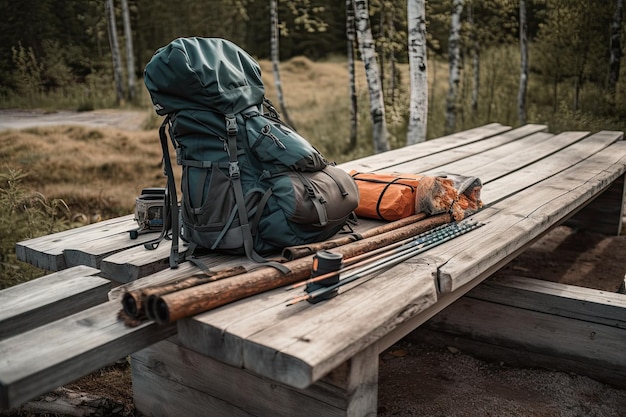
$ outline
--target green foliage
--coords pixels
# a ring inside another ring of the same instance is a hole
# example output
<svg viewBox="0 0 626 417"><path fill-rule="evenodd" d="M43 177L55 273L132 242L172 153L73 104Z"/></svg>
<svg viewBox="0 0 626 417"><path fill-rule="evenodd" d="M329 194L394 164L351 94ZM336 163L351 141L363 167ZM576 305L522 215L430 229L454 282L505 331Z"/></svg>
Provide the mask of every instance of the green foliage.
<svg viewBox="0 0 626 417"><path fill-rule="evenodd" d="M49 200L40 193L26 191L21 185L21 181L27 176L24 172L8 168L0 172L0 209L3 213L0 217L0 289L17 284L42 275L41 271L17 260L15 253L15 244L20 241L55 232L68 228L65 214L70 210L62 200L57 199Z"/></svg>

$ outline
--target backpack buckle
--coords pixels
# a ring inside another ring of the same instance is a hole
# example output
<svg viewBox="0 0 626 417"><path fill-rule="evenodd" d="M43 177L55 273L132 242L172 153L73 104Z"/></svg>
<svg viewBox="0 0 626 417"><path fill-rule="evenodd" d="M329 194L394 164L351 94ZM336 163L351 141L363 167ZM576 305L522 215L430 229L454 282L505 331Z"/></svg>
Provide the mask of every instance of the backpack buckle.
<svg viewBox="0 0 626 417"><path fill-rule="evenodd" d="M240 177L240 170L238 164L238 162L229 162L229 176L232 178L236 179Z"/></svg>
<svg viewBox="0 0 626 417"><path fill-rule="evenodd" d="M234 116L230 115L229 116L225 116L226 124L226 131L229 136L236 136L238 128L237 127L236 119Z"/></svg>

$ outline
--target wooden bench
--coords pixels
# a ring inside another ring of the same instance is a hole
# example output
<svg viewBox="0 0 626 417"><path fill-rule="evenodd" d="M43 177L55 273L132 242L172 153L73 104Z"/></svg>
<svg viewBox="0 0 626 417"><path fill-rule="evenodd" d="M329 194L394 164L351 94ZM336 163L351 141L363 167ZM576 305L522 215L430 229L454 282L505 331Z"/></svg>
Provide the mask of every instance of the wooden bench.
<svg viewBox="0 0 626 417"><path fill-rule="evenodd" d="M451 173L476 176L482 180L484 208L472 217L485 226L423 253L327 301L315 304L301 303L286 307L286 302L300 291L281 288L256 295L163 327L149 321L137 327L127 327L117 317L123 288L135 288L191 275L196 268L186 263L174 270L167 268L168 244L147 252L138 241L129 240L127 232L136 226L130 216L19 243L16 249L21 260L55 271L81 264L100 269L100 276L125 285L109 292L109 301L0 341L0 407L11 408L126 355L132 354L133 393L138 411L147 415L235 415L291 415L358 416L377 414L378 354L454 303L550 230L569 219L586 228L617 235L621 229L626 165L626 146L622 132L567 132L551 135L543 125L528 125L514 129L496 123L340 165L346 170L423 173ZM211 267L238 261L230 257L209 255L203 260ZM372 227L377 222L361 221L360 228ZM618 341L626 342L626 332L616 333ZM46 339L45 349L38 343Z"/></svg>

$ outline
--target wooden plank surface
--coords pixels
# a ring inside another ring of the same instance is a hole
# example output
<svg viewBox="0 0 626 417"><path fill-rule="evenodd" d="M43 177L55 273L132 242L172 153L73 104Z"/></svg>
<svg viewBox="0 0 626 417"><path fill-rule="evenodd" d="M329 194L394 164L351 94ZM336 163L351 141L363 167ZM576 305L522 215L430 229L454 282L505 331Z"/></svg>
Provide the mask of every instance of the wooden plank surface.
<svg viewBox="0 0 626 417"><path fill-rule="evenodd" d="M523 167L510 174L503 176L496 172L497 178L492 181L489 175L481 192L481 197L486 205L491 205L515 192L525 189L547 178L565 170L611 145L616 142L621 140L623 132L599 132L584 139L564 149L557 154ZM616 151L621 152L617 147Z"/></svg>
<svg viewBox="0 0 626 417"><path fill-rule="evenodd" d="M67 247L76 245L95 238L112 235L136 228L136 222L134 222L134 215L129 215L104 221L73 229L19 242L16 245L16 254L18 259L40 268L50 271L56 271L68 268L62 251Z"/></svg>
<svg viewBox="0 0 626 417"><path fill-rule="evenodd" d="M442 171L477 177L485 184L538 161L567 147L587 136L589 132L565 132L552 137L548 137L542 133L475 155L471 156L460 161L437 168ZM433 174L436 172L432 171L426 173Z"/></svg>
<svg viewBox="0 0 626 417"><path fill-rule="evenodd" d="M136 327L127 327L117 316L120 309L120 302L110 301L72 315L0 341L0 409L10 409L38 396L70 382L167 337L176 333L175 325L158 326L150 321Z"/></svg>
<svg viewBox="0 0 626 417"><path fill-rule="evenodd" d="M341 164L340 167L347 171L354 170L365 172L377 171L390 169L400 161L405 162L418 159L424 156L442 152L463 145L488 138L506 132L512 128L497 123L494 123L456 133L429 141L410 146L404 147Z"/></svg>
<svg viewBox="0 0 626 417"><path fill-rule="evenodd" d="M406 262L393 269L393 273L383 273L337 297L318 304L302 303L287 307L286 302L293 297L295 290L289 292L281 289L250 298L244 302L231 304L179 322L179 338L184 345L201 353L222 360L226 356L234 363L232 351L241 356L240 363L244 368L291 386L305 388L359 352L376 342L381 335L435 303L436 299L432 266L414 262ZM216 334L222 334L221 339L216 339Z"/></svg>
<svg viewBox="0 0 626 417"><path fill-rule="evenodd" d="M490 160L497 158L497 154L509 156L517 150L532 146L542 142L555 135L543 132L546 126L538 125L527 125L511 130L484 140L464 144L436 153L422 154L419 158L407 159L411 154L406 155L404 159L398 158L393 166L387 167L388 171L429 174L451 173L465 175L465 170L455 168L454 170L448 169L450 165L458 164L467 158L475 158L485 153L494 155ZM470 167L475 167L475 164L470 164ZM438 139L432 142L438 142Z"/></svg>
<svg viewBox="0 0 626 417"><path fill-rule="evenodd" d="M96 276L100 272L96 269L84 266L78 266L41 277L0 291L0 340L21 332L27 331L63 317L83 310L106 301L111 285L110 281Z"/></svg>
<svg viewBox="0 0 626 417"><path fill-rule="evenodd" d="M488 223L480 229L480 233L473 235L469 234L455 239L453 245L447 245L445 254L439 247L430 251L430 255L446 257L447 261L438 271L439 289L443 292L449 292L461 287L471 280L484 275L494 266L519 252L553 227L566 219L588 201L607 188L626 171L626 142L620 141L603 150L574 166L512 196L476 214L473 218Z"/></svg>

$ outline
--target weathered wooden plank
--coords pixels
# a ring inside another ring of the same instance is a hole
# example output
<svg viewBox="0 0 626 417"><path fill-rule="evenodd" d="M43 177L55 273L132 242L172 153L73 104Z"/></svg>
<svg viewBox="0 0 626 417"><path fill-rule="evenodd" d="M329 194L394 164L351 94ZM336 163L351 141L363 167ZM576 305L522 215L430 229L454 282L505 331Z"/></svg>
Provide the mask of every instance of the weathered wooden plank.
<svg viewBox="0 0 626 417"><path fill-rule="evenodd" d="M171 248L171 240L163 240L155 250L147 250L143 245L124 250L107 256L100 263L101 275L105 277L120 283L127 283L152 274L170 267L169 263L169 259ZM184 245L181 249L181 254L187 249Z"/></svg>
<svg viewBox="0 0 626 417"><path fill-rule="evenodd" d="M518 253L554 226L565 220L577 210L608 187L626 171L626 142L620 141L574 166L553 176L494 205L490 209L481 211L474 216L475 220L488 222L478 233L465 235L455 239L453 245L447 245L445 254L438 247L432 250L430 256L440 256L448 261L438 270L439 289L443 292L449 292L461 287L471 280L486 276Z"/></svg>
<svg viewBox="0 0 626 417"><path fill-rule="evenodd" d="M559 283L518 276L502 276L486 280L465 295L469 297L482 300L540 312L547 314L620 328L626 330L626 295Z"/></svg>
<svg viewBox="0 0 626 417"><path fill-rule="evenodd" d="M348 162L341 164L340 167L348 171L355 170L365 172L390 169L400 162L407 162L412 159L417 159L423 156L441 152L459 146L491 137L510 130L512 128L496 123L492 123L487 125L459 132L430 141L397 149Z"/></svg>
<svg viewBox="0 0 626 417"><path fill-rule="evenodd" d="M433 175L444 173L464 174L468 169L463 168L462 161L467 158L475 158L483 154L494 155L488 159L489 162L501 156L509 156L524 148L533 146L546 140L554 135L543 132L547 127L540 125L527 125L511 130L484 140L473 142L435 153L423 154L418 159L413 158L405 162L400 159L396 160L396 165L386 168L395 172L421 173ZM469 168L475 168L475 164L469 164ZM462 164L458 169L457 164ZM408 154L405 159L412 155Z"/></svg>
<svg viewBox="0 0 626 417"><path fill-rule="evenodd" d="M562 150L556 154L526 166L509 175L499 176L494 180L485 180L486 184L481 191L481 196L486 205L491 205L515 192L525 189L578 163L620 140L623 132L604 132L594 134Z"/></svg>
<svg viewBox="0 0 626 417"><path fill-rule="evenodd" d="M155 239L159 236L157 233L140 234L136 239L130 239L128 229L117 233L99 236L94 236L89 240L85 240L78 242L69 242L65 243L63 252L66 266L85 265L91 266L95 268L100 268L101 260L112 254L131 248L139 246L143 248L143 244Z"/></svg>
<svg viewBox="0 0 626 417"><path fill-rule="evenodd" d="M293 294L276 295L279 290L273 291L271 297L283 297L284 303L278 303L266 293L250 298L244 303L234 303L183 321L179 322L179 338L183 344L208 356L222 358L226 349L243 352L241 363L244 368L295 387L306 387L376 341L381 335L435 303L436 294L432 275L434 271L432 266L413 262L406 262L393 269L393 273L386 272L334 298L316 305L298 304L288 307L284 304ZM214 336L221 333L221 340L216 340Z"/></svg>
<svg viewBox="0 0 626 417"><path fill-rule="evenodd" d="M547 139L546 134L538 134L510 144L466 158L459 162L446 165L440 168L444 172L448 172L477 177L485 184L538 161L573 144L589 134L588 132L565 132ZM536 139L538 135L540 140L530 141L527 139Z"/></svg>
<svg viewBox="0 0 626 417"><path fill-rule="evenodd" d="M364 400L373 401L375 413L377 378L377 353L365 360L354 360L354 365L347 367L342 379L343 388L321 380L307 389L298 389L266 379L247 371L221 363L168 340L164 341L138 352L132 356L133 376L133 392L137 409L144 415L191 416L218 415L290 416L297 415L342 416L350 415L362 416L367 414L347 413L360 405L359 410L367 409L361 405ZM154 396L155 389L164 394L158 398ZM184 380L184 386L179 385Z"/></svg>
<svg viewBox="0 0 626 417"><path fill-rule="evenodd" d="M575 319L526 308L520 308L468 297L463 297L431 319L427 324L428 328L479 341L492 345L506 347L528 352L535 352L554 358L553 368L561 360L585 363L599 370L626 374L626 357L623 353L626 342L626 329Z"/></svg>
<svg viewBox="0 0 626 417"><path fill-rule="evenodd" d="M43 269L50 271L56 271L64 269L68 267L63 254L63 249L69 245L73 245L79 242L84 242L102 236L107 236L136 228L136 224L134 221L134 214L112 219L97 223L20 242L16 243L16 254L18 259Z"/></svg>
<svg viewBox="0 0 626 417"><path fill-rule="evenodd" d="M24 332L66 316L83 310L106 301L111 285L110 281L96 276L99 270L84 266L79 266L41 277L0 291L0 340L21 332Z"/></svg>
<svg viewBox="0 0 626 417"><path fill-rule="evenodd" d="M74 380L171 335L177 331L175 325L158 326L151 322L147 322L136 327L127 327L117 316L120 309L120 302L110 301L67 317L0 341L0 410L13 408L35 397Z"/></svg>

